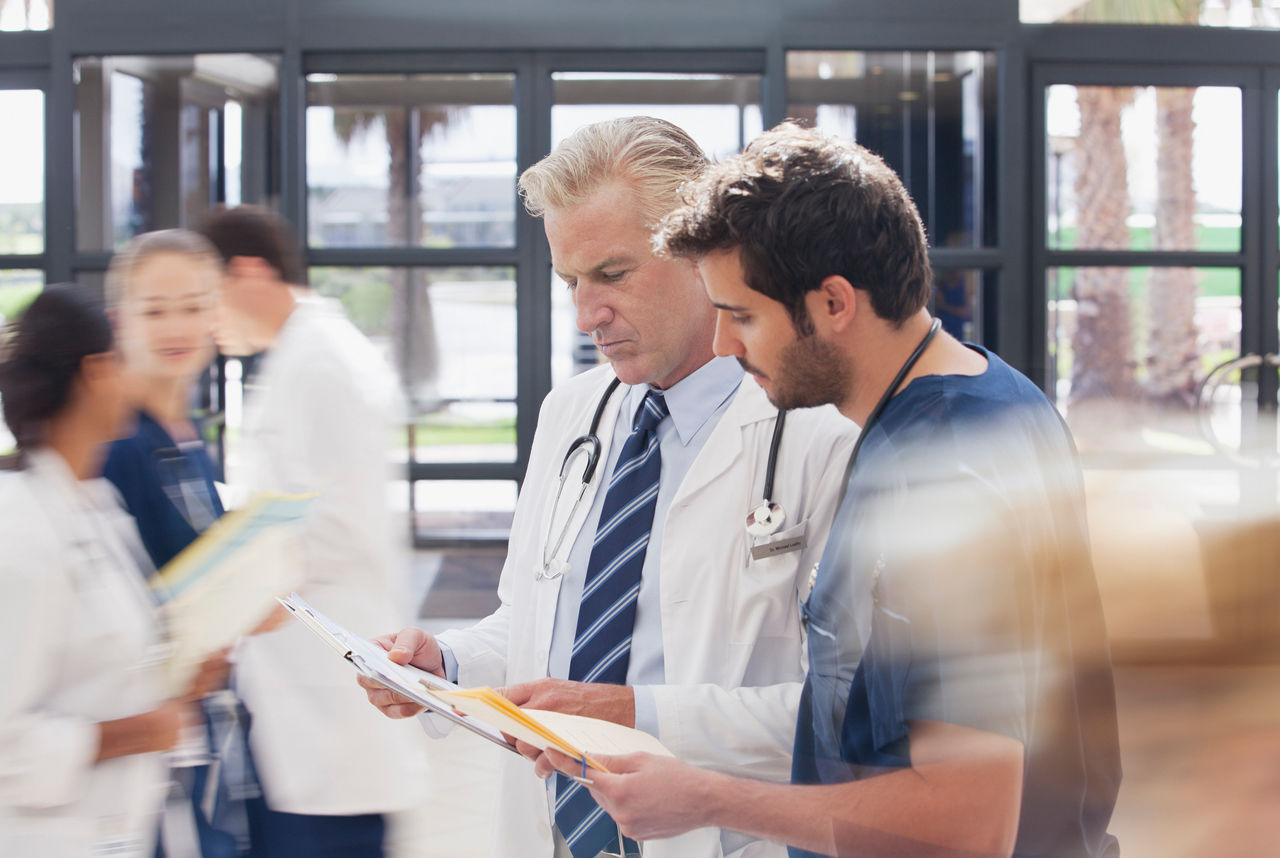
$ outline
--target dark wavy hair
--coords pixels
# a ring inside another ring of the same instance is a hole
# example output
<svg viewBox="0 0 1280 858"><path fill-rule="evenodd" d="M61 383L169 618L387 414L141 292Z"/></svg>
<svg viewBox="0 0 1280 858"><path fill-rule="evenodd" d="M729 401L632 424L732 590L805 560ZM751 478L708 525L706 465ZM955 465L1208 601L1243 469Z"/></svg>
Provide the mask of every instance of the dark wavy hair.
<svg viewBox="0 0 1280 858"><path fill-rule="evenodd" d="M75 284L57 284L44 289L20 316L10 323L0 343L0 389L4 418L22 451L37 447L44 441L46 422L67 407L83 358L111 351L114 345L112 327L100 300L85 287Z"/></svg>
<svg viewBox="0 0 1280 858"><path fill-rule="evenodd" d="M654 241L659 249L677 257L696 258L715 251L737 249L747 286L785 305L801 334L813 331L803 298L829 276L838 275L869 294L876 315L899 326L928 302L932 278L923 225L915 205L897 175L878 156L858 144L786 122L755 138L741 154L714 166L683 191L684 204L666 218Z"/></svg>

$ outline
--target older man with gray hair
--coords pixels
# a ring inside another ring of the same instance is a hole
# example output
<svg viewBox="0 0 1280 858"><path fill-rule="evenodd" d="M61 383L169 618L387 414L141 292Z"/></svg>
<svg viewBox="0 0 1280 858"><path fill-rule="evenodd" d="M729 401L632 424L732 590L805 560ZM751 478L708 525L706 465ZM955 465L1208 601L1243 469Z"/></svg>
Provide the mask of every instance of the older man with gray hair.
<svg viewBox="0 0 1280 858"><path fill-rule="evenodd" d="M715 314L693 262L654 255L652 229L678 203L679 187L703 173L707 159L686 132L658 118L634 117L586 125L522 175L519 186L529 212L543 218L555 270L573 295L579 329L590 336L608 362L553 389L543 404L499 586L500 608L474 626L435 637L413 628L383 640L393 657L467 685L501 685L516 704L605 718L652 733L680 758L713 768L747 770L764 779L786 780L803 668L798 596L821 552L835 509L842 463L850 452L857 428L829 407L781 415L735 359L714 357ZM582 787L565 778L539 782L530 764L511 756L501 772L497 850L502 854L589 857L636 851L632 841L618 842L615 825ZM645 856L782 856L782 848L711 828L645 846ZM420 707L368 683L370 700L392 718L416 715Z"/></svg>

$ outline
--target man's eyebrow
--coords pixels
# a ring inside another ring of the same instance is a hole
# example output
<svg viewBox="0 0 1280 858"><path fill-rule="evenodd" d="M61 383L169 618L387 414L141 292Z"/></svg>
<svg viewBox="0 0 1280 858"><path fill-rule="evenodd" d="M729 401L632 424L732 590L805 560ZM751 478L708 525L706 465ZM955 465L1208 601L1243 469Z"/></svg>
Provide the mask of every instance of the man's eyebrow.
<svg viewBox="0 0 1280 858"><path fill-rule="evenodd" d="M712 304L716 309L734 312L742 312L748 309L744 306L734 305L720 302L714 302L713 300Z"/></svg>
<svg viewBox="0 0 1280 858"><path fill-rule="evenodd" d="M593 274L597 274L602 272L607 269L622 266L635 265L634 258L628 254L617 254L603 260L592 267L588 273ZM570 279L570 276L553 267L553 271L560 277L565 280Z"/></svg>

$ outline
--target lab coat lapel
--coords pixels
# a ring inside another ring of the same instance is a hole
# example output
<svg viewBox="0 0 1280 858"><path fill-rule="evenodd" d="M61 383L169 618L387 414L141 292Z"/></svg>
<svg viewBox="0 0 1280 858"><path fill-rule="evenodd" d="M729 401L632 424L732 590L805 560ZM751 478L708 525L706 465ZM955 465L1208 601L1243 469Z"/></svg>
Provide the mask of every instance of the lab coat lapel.
<svg viewBox="0 0 1280 858"><path fill-rule="evenodd" d="M735 464L743 453L745 428L759 421L772 418L777 412L759 387L748 377L744 377L730 404L692 465L672 502L672 510L712 483ZM744 516L747 502L744 498Z"/></svg>

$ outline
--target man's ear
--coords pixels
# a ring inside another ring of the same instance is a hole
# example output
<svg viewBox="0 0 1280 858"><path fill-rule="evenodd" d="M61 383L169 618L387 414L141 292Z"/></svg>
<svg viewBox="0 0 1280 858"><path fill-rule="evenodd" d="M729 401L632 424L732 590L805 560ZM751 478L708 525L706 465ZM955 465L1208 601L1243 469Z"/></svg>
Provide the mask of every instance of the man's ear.
<svg viewBox="0 0 1280 858"><path fill-rule="evenodd" d="M230 277L252 279L274 279L274 270L264 259L254 256L233 256L228 261L226 265L227 273Z"/></svg>
<svg viewBox="0 0 1280 858"><path fill-rule="evenodd" d="M80 359L79 374L83 382L90 386L95 386L105 379L114 377L120 373L121 369L119 355L113 352L107 352L87 355Z"/></svg>
<svg viewBox="0 0 1280 858"><path fill-rule="evenodd" d="M810 316L818 330L827 330L837 333L844 331L852 322L857 313L856 290L848 280L838 275L825 277L818 288L810 291L805 296L806 306Z"/></svg>

